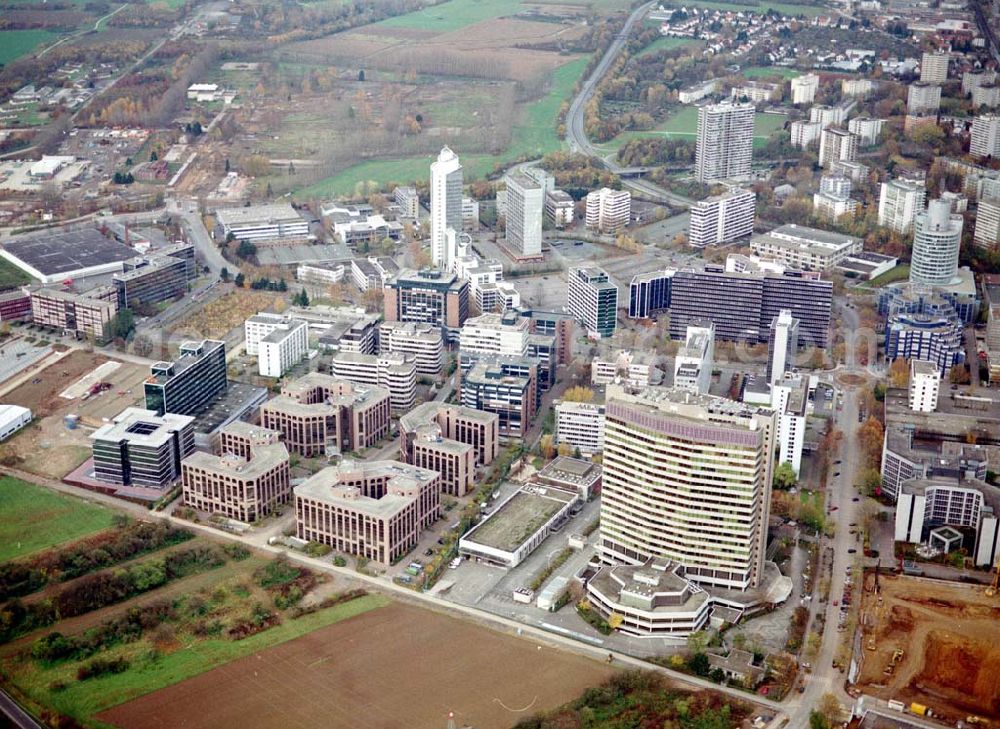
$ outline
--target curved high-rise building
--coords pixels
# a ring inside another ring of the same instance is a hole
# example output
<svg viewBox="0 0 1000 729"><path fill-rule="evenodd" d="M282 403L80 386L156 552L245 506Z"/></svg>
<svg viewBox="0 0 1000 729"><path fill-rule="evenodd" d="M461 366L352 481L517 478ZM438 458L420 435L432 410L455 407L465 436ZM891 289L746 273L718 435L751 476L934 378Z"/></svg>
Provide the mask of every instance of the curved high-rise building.
<svg viewBox="0 0 1000 729"><path fill-rule="evenodd" d="M914 237L911 261L910 282L929 285L950 285L958 280L957 274L963 222L962 216L951 214L951 206L948 201L939 199L930 202L927 210L916 215L914 226Z"/></svg>
<svg viewBox="0 0 1000 729"><path fill-rule="evenodd" d="M651 558L666 558L683 564L688 579L707 586L744 590L758 586L764 562L776 420L771 410L669 388L649 387L636 394L627 393L621 386L608 385L605 417L602 497L598 551L605 561L641 564Z"/></svg>

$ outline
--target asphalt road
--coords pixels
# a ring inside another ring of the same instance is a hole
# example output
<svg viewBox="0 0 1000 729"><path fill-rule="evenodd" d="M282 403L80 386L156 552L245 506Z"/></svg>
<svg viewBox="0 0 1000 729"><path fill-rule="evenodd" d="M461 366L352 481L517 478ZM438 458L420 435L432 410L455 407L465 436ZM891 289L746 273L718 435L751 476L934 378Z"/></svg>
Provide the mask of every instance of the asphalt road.
<svg viewBox="0 0 1000 729"><path fill-rule="evenodd" d="M824 630L820 650L816 657L803 694L793 694L788 706L790 727L808 727L810 711L819 705L821 696L832 692L848 710L854 701L844 690L845 675L831 665L844 640L853 640L853 635L837 632L839 607L834 607L833 602L839 600L843 592L847 568L857 557L848 553L849 549L857 546L849 527L849 523L860 523L862 503L853 501L856 494L854 487L861 454L857 436L858 396L856 389L843 390L843 406L837 417L836 427L844 433L840 451L835 457L840 463L831 469L827 487L827 505L838 508L827 516L837 524L834 539L823 537L819 542L820 555L827 546L833 549L830 596L825 606L819 604L819 587L823 573L817 574L811 609L825 612ZM856 309L845 307L842 301L837 303L840 310L839 321L848 335L857 330L859 321ZM848 346L844 371L860 374L855 348Z"/></svg>
<svg viewBox="0 0 1000 729"><path fill-rule="evenodd" d="M209 268L214 275L218 276L222 269L229 265L215 244L204 225L198 212L196 204L183 201L177 201L177 211L183 220L185 229L188 234L188 238L194 245L198 256Z"/></svg>
<svg viewBox="0 0 1000 729"><path fill-rule="evenodd" d="M612 42L599 63L584 83L579 93L572 101L566 120L566 141L572 151L583 153L595 158L612 172L619 173L622 168L612 159L605 159L589 140L586 134L584 120L586 106L592 97L598 84L613 64L624 47L635 25L643 19L650 8L656 5L655 1L644 4L632 12L622 29ZM689 206L693 200L671 192L653 183L641 179L623 178L622 184L632 190L652 199L661 200L681 206Z"/></svg>
<svg viewBox="0 0 1000 729"><path fill-rule="evenodd" d="M42 725L37 722L30 714L25 711L4 691L0 688L0 714L5 715L10 722L11 726L15 726L19 729L41 729Z"/></svg>

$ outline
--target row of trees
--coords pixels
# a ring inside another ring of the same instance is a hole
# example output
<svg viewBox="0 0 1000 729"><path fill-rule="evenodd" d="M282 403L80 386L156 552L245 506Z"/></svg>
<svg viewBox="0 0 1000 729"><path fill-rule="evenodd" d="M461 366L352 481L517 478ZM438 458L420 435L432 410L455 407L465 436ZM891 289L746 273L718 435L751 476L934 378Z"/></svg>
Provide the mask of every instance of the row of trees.
<svg viewBox="0 0 1000 729"><path fill-rule="evenodd" d="M23 560L9 561L0 565L0 601L33 593L52 583L69 580L134 558L140 555L189 540L193 535L188 531L160 523L132 522L119 525L117 529L92 536L57 549L49 550Z"/></svg>

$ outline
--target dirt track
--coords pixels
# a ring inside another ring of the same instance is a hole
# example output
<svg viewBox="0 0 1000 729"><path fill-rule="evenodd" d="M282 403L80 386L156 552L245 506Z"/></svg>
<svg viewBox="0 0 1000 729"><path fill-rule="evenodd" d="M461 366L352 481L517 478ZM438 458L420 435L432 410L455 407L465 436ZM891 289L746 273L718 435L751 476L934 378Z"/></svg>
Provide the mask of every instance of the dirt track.
<svg viewBox="0 0 1000 729"><path fill-rule="evenodd" d="M863 647L864 661L858 682L867 692L883 698L926 704L938 715L955 720L974 714L993 719L1000 718L1000 596L985 597L982 588L915 578L881 578L881 605L866 589L864 611L867 626L862 645L868 644L874 630L874 651ZM904 655L889 675L884 672L896 649L904 650ZM873 578L869 576L865 588L871 589Z"/></svg>
<svg viewBox="0 0 1000 729"><path fill-rule="evenodd" d="M261 729L296 727L444 728L449 711L454 711L457 726L470 725L477 729L505 728L540 710L551 709L578 696L585 688L599 684L613 672L608 666L515 637L504 635L433 612L395 603L347 620L111 709L96 718L129 729L203 728L223 726L251 726Z"/></svg>

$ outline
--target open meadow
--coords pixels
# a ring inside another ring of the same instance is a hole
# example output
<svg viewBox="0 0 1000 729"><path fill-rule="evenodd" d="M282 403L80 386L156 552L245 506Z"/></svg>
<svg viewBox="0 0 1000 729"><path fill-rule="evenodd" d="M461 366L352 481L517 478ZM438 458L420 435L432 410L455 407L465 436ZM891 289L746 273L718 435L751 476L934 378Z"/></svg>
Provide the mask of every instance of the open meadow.
<svg viewBox="0 0 1000 729"><path fill-rule="evenodd" d="M22 557L65 541L79 538L111 526L114 512L109 508L64 495L10 476L0 476L0 562Z"/></svg>
<svg viewBox="0 0 1000 729"><path fill-rule="evenodd" d="M637 139L663 137L688 140L694 145L697 135L698 110L696 106L685 105L669 116L654 129L641 131L627 131L598 146L609 151L616 150L632 139ZM754 130L753 143L755 147L763 147L772 135L781 130L788 118L782 115L757 112L754 118Z"/></svg>

